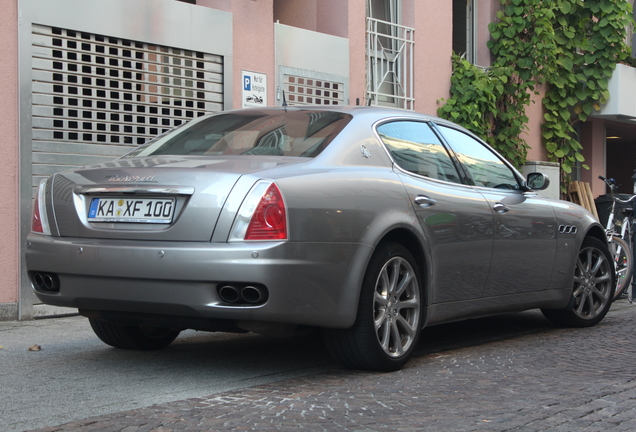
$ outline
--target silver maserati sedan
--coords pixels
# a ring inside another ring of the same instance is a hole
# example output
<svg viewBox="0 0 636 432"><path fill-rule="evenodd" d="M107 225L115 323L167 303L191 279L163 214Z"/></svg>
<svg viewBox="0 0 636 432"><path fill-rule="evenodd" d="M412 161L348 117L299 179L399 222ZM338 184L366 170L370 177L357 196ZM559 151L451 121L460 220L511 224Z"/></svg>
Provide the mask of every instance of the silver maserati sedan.
<svg viewBox="0 0 636 432"><path fill-rule="evenodd" d="M32 231L27 240L26 258L29 277L37 297L46 304L78 308L101 340L113 347L144 350L164 348L184 329L283 335L306 329L319 329L330 353L346 367L382 371L398 370L410 359L424 326L499 313L539 308L548 319L558 325L584 327L598 324L610 308L615 276L603 229L588 211L572 203L541 197L550 180L539 172L524 177L479 138L451 122L406 111L366 107L287 107L228 111L198 118L150 141L115 161L58 173L41 183L34 205Z"/></svg>

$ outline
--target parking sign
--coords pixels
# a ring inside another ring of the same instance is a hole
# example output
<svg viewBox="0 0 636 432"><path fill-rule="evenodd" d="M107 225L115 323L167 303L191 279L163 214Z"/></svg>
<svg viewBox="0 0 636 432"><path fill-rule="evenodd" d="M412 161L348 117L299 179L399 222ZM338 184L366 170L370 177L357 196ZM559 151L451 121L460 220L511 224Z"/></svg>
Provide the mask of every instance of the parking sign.
<svg viewBox="0 0 636 432"><path fill-rule="evenodd" d="M251 107L262 107L267 106L267 78L266 74L247 71L242 71L243 86L242 97L242 108Z"/></svg>

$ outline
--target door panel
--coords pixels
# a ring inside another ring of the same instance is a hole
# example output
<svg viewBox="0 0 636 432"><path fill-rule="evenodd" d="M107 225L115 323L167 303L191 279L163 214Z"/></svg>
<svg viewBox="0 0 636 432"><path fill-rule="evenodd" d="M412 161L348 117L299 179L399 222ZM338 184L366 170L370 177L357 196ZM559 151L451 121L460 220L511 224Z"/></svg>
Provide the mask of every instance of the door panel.
<svg viewBox="0 0 636 432"><path fill-rule="evenodd" d="M490 274L483 296L487 297L549 289L551 276L556 257L556 228L555 215L550 203L532 193L523 193L519 191L500 191L493 189L479 189L494 210L494 242L493 257Z"/></svg>
<svg viewBox="0 0 636 432"><path fill-rule="evenodd" d="M494 220L494 245L490 273L483 297L489 297L549 289L550 277L555 262L556 246L556 225L555 214L549 202L539 197L533 192L526 192L521 182L521 176L502 158L486 145L467 133L454 128L438 125L440 131L455 154L470 183L476 186L475 190L480 192L493 210Z"/></svg>
<svg viewBox="0 0 636 432"><path fill-rule="evenodd" d="M433 181L402 173L401 177L415 210L419 222L431 243L433 271L431 278L431 285L434 289L431 302L437 303L466 300L480 297L485 288L490 266L493 243L493 218L491 209L480 193L469 187L451 183Z"/></svg>

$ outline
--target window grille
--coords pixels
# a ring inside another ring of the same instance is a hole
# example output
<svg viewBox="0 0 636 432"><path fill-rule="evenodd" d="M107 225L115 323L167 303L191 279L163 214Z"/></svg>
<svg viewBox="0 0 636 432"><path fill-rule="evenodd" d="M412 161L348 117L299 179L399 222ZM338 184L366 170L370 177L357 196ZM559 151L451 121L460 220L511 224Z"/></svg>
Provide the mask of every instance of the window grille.
<svg viewBox="0 0 636 432"><path fill-rule="evenodd" d="M413 53L414 41L414 29L412 28L372 18L367 18L367 97L371 105L389 105L412 110L414 109L414 95L413 91L414 71Z"/></svg>
<svg viewBox="0 0 636 432"><path fill-rule="evenodd" d="M285 74L283 74L283 88L287 104L292 105L344 105L344 83L336 81L330 80Z"/></svg>

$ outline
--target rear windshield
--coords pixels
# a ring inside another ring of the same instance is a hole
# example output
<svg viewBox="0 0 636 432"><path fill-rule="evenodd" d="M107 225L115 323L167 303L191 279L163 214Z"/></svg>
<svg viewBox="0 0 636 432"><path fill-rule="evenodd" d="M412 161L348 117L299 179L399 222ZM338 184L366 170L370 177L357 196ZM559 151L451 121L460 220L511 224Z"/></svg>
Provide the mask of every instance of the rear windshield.
<svg viewBox="0 0 636 432"><path fill-rule="evenodd" d="M159 155L258 155L314 157L320 153L346 125L351 119L351 115L329 111L311 111L307 110L297 111L291 109L287 111L263 111L253 110L242 112L229 112L195 120L152 140L129 153L124 157L141 157Z"/></svg>

